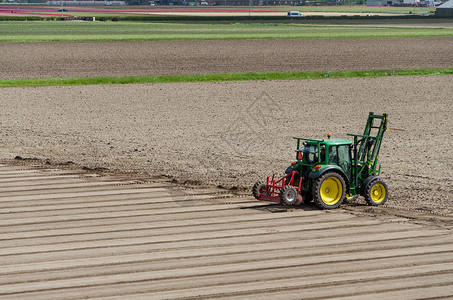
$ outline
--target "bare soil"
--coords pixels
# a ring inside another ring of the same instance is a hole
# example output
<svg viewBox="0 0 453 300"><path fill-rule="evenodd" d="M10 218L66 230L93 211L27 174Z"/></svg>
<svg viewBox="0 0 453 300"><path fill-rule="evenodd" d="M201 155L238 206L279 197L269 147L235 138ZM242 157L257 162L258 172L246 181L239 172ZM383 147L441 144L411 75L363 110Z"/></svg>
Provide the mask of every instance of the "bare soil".
<svg viewBox="0 0 453 300"><path fill-rule="evenodd" d="M353 213L340 209L324 212L311 205L288 207L258 203L252 196L242 197L235 192L212 188L191 188L170 183L168 178L161 179L84 171L77 167L67 168L37 165L35 161L0 160L0 299L10 300L87 299L300 299L452 299L453 246L452 218L443 218L449 221L449 227L419 226L420 216L400 217L388 214L392 209L369 209L366 214L357 214L355 206Z"/></svg>
<svg viewBox="0 0 453 300"><path fill-rule="evenodd" d="M0 45L0 79L41 78L61 78L107 76L137 76L175 74L199 74L210 73L320 71L388 69L429 68L451 68L453 59L453 37L445 38L400 38L378 39L320 39L286 40L248 40L226 41L167 41L145 42L95 42L73 43L34 43L14 44L4 43Z"/></svg>
<svg viewBox="0 0 453 300"><path fill-rule="evenodd" d="M25 88L1 89L0 106L0 276L0 299L41 299L126 298L130 299L269 298L295 299L304 298L384 299L425 297L452 298L451 274L453 269L452 234L453 167L450 126L453 122L452 76L388 77L384 78L126 85ZM309 205L294 208L262 204L251 197L247 187L273 173L281 174L295 156L293 136L317 138L330 131L334 137L346 137L346 132L361 133L369 111L389 113L390 130L386 133L381 154L382 174L390 189L390 198L385 208L371 208L364 205L363 199L334 211L323 212ZM0 45L6 56L18 64L0 64L1 74L7 78L92 76L104 72L115 76L145 72L163 72L163 62L169 63L171 72L224 72L244 68L257 71L262 67L287 71L299 63L283 46L281 57L258 47L256 56L247 52L246 57L258 64L249 64L239 54L223 52L220 45L210 49L206 65L196 55L165 48L164 45L185 45L164 42L144 44L159 45L171 55L157 58L156 69L146 69L148 58L142 57L143 69L130 50L117 53L114 59L78 61L80 44L73 51L55 55L64 67L55 69L51 53L34 65L33 57L16 55L44 48L44 44L16 46ZM451 51L441 46L433 56L396 54L362 58L351 48L335 66L317 56L318 61L312 62L301 52L291 50L307 67L370 68L369 61L381 69L388 62L410 66L451 67ZM216 51L230 56L232 63L215 65ZM400 40L426 50L435 39L416 45L410 39ZM123 43L86 43L94 49L107 44L114 47ZM9 160L17 155L47 163L46 168L34 160ZM65 47L69 44L47 44L47 49ZM340 49L334 44L323 53ZM178 70L177 61L186 67ZM143 43L132 43L127 47L134 47ZM222 186L230 190L210 186Z"/></svg>
<svg viewBox="0 0 453 300"><path fill-rule="evenodd" d="M1 126L0 157L11 158L17 155L24 157L35 157L55 162L71 161L90 168L101 167L115 170L168 176L182 182L220 185L226 187L246 187L272 173L281 174L295 157L293 136L320 138L330 131L334 137L344 138L348 132L361 134L369 111L389 113L390 128L402 130L390 130L386 133L380 158L383 177L389 185L391 195L388 204L394 208L416 210L451 216L453 212L451 205L453 198L453 167L450 126L453 122L453 105L451 101L452 76L434 76L430 77L398 77L355 79L330 79L320 80L165 84L21 88L2 89L0 122Z"/></svg>

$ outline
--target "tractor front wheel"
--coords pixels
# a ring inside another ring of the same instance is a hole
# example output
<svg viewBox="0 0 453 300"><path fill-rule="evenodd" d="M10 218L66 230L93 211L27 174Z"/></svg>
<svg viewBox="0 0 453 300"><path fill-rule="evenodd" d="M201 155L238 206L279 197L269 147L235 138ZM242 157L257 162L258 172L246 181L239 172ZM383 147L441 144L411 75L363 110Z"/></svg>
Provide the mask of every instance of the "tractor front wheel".
<svg viewBox="0 0 453 300"><path fill-rule="evenodd" d="M298 203L298 193L294 186L290 185L285 185L281 190L279 195L281 204L286 205L294 205L297 201Z"/></svg>
<svg viewBox="0 0 453 300"><path fill-rule="evenodd" d="M387 201L388 195L388 189L386 184L383 180L378 178L370 182L366 187L364 197L368 205L375 206L382 205Z"/></svg>
<svg viewBox="0 0 453 300"><path fill-rule="evenodd" d="M269 195L266 184L264 182L260 182L260 181L255 183L252 189L253 196L258 200L262 200L260 198L261 195Z"/></svg>
<svg viewBox="0 0 453 300"><path fill-rule="evenodd" d="M345 196L345 182L343 178L340 174L333 172L329 172L325 174L314 180L312 191L313 199L315 204L319 207L323 209L332 209L336 208L340 206Z"/></svg>

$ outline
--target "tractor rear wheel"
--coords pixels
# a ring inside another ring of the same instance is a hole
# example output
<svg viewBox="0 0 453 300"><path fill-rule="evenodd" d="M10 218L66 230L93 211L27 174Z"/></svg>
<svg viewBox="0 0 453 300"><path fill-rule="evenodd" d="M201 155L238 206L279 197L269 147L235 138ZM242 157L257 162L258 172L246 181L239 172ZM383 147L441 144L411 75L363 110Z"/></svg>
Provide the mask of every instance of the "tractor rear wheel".
<svg viewBox="0 0 453 300"><path fill-rule="evenodd" d="M298 193L294 186L290 185L285 185L281 190L279 195L280 199L280 203L284 205L293 205L297 202L298 198Z"/></svg>
<svg viewBox="0 0 453 300"><path fill-rule="evenodd" d="M365 190L364 197L368 205L375 206L382 205L387 201L388 195L388 189L386 183L381 179L379 178L372 181L366 186Z"/></svg>
<svg viewBox="0 0 453 300"><path fill-rule="evenodd" d="M323 209L332 209L336 208L340 206L345 196L345 182L343 178L340 174L333 172L329 172L325 174L314 180L312 191L313 199L315 204L319 207Z"/></svg>
<svg viewBox="0 0 453 300"><path fill-rule="evenodd" d="M255 183L252 189L253 196L258 200L262 200L258 197L260 197L260 195L269 195L266 184L264 182L260 182L260 181Z"/></svg>

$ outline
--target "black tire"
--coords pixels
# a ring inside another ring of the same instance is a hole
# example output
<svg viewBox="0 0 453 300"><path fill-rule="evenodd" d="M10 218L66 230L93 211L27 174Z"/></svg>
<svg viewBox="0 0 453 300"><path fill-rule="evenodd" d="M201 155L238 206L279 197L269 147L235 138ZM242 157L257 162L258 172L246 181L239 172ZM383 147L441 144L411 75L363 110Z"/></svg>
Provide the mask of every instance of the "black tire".
<svg viewBox="0 0 453 300"><path fill-rule="evenodd" d="M297 201L298 193L294 186L290 185L285 185L281 190L279 195L280 199L280 203L284 205L294 205Z"/></svg>
<svg viewBox="0 0 453 300"><path fill-rule="evenodd" d="M386 184L382 179L378 178L369 183L365 188L364 197L368 205L373 206L377 206L382 205L387 201L388 197L388 189Z"/></svg>
<svg viewBox="0 0 453 300"><path fill-rule="evenodd" d="M253 196L258 200L262 200L258 198L260 197L258 196L262 195L268 195L266 184L263 182L260 181L255 183L252 189Z"/></svg>
<svg viewBox="0 0 453 300"><path fill-rule="evenodd" d="M327 172L327 173L315 179L313 185L312 190L313 200L316 205L320 208L325 209L333 209L339 207L343 201L345 197L345 182L342 176L335 172Z"/></svg>

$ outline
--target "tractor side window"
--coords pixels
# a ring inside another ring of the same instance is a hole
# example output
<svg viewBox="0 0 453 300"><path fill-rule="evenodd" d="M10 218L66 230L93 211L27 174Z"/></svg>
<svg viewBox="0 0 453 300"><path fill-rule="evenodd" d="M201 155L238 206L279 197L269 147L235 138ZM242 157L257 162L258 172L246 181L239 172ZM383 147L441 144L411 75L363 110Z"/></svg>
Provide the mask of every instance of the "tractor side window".
<svg viewBox="0 0 453 300"><path fill-rule="evenodd" d="M338 147L336 146L330 146L329 149L329 163L332 164L338 164Z"/></svg>
<svg viewBox="0 0 453 300"><path fill-rule="evenodd" d="M349 176L351 169L351 165L350 146L348 145L341 145L343 146L338 146L338 164L343 170Z"/></svg>

